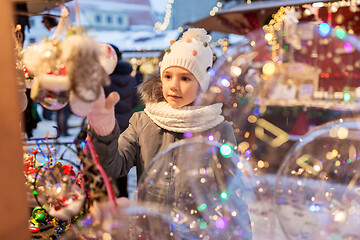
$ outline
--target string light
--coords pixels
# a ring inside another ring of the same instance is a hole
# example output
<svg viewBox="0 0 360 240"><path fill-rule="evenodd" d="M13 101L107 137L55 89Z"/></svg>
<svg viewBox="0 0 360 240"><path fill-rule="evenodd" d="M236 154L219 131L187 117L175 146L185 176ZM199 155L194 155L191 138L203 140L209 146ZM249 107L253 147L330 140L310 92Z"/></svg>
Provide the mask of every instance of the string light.
<svg viewBox="0 0 360 240"><path fill-rule="evenodd" d="M219 10L223 5L221 2L217 2L217 3L212 9L209 13L210 16L214 16Z"/></svg>
<svg viewBox="0 0 360 240"><path fill-rule="evenodd" d="M154 30L157 32L161 32L166 30L170 22L171 14L172 10L172 6L174 2L174 0L169 0L165 13L165 15L163 23L159 22L156 22L154 26Z"/></svg>
<svg viewBox="0 0 360 240"><path fill-rule="evenodd" d="M264 25L263 28L266 34L265 33L266 38L265 39L270 46L272 46L272 53L271 57L274 62L278 62L280 61L278 51L280 50L276 46L278 43L276 35L276 31L278 31L281 29L283 21L286 15L285 13L286 9L288 12L291 8L289 6L287 7L282 7L273 15L273 19L271 19L268 25Z"/></svg>
<svg viewBox="0 0 360 240"><path fill-rule="evenodd" d="M283 21L286 16L286 10L290 10L289 6L285 7L282 7L274 14L272 19L270 20L269 24L263 26L263 30L265 31L265 39L271 47L272 51L271 57L274 62L282 63L279 56L280 47L278 47L278 41L276 33L282 29L282 25ZM318 2L311 4L305 4L301 7L305 9L304 14L306 16L313 14L309 7L316 8L325 7L329 9L334 13L337 12L340 7L349 7L352 12L358 11L357 5L360 4L360 0L341 0L343 1L334 2L330 3ZM352 35L353 30L349 28L348 33ZM343 34L340 29L339 38L343 37ZM328 26L323 25L324 28ZM324 32L320 30L318 30L322 33ZM325 29L321 29L325 31L327 28ZM284 46L285 49L288 46ZM326 35L327 31L324 34Z"/></svg>

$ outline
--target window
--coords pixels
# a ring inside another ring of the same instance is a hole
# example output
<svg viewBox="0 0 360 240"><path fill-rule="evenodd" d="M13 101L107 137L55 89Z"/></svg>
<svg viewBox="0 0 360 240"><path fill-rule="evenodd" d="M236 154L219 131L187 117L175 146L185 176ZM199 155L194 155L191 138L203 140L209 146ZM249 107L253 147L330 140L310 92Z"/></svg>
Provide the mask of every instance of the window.
<svg viewBox="0 0 360 240"><path fill-rule="evenodd" d="M100 15L95 15L95 19L96 23L101 23L102 21L102 16Z"/></svg>
<svg viewBox="0 0 360 240"><path fill-rule="evenodd" d="M31 43L35 43L36 42L36 38L33 38L33 37L29 39L30 44Z"/></svg>
<svg viewBox="0 0 360 240"><path fill-rule="evenodd" d="M108 16L106 17L106 21L108 24L112 24L113 23L113 19L112 16Z"/></svg>
<svg viewBox="0 0 360 240"><path fill-rule="evenodd" d="M123 18L122 17L118 17L118 21L117 19L118 23L118 24L122 25L123 23Z"/></svg>

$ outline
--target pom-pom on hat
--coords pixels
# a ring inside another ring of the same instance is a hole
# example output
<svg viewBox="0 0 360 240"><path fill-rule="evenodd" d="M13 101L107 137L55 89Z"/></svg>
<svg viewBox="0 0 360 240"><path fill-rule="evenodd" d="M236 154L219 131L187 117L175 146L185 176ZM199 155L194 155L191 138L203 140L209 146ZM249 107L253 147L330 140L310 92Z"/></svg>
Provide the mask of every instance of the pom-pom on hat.
<svg viewBox="0 0 360 240"><path fill-rule="evenodd" d="M163 73L166 69L170 67L175 66L181 67L186 69L193 74L199 83L202 91L207 91L210 81L210 76L207 70L212 67L213 61L213 52L209 45L211 38L203 28L190 28L188 31L184 32L180 40L173 42L171 46L166 52L160 65L161 78Z"/></svg>

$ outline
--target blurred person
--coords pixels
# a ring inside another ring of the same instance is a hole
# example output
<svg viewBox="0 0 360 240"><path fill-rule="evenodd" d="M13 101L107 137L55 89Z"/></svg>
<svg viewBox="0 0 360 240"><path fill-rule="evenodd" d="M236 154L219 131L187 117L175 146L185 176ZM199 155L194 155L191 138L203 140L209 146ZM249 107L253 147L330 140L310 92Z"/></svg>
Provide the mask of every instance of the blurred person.
<svg viewBox="0 0 360 240"><path fill-rule="evenodd" d="M43 108L42 111L43 109L42 113L43 119L48 120L52 120L52 117L53 111L44 107L41 108Z"/></svg>
<svg viewBox="0 0 360 240"><path fill-rule="evenodd" d="M113 45L110 45L114 48L119 60L112 74L110 75L111 83L109 86L104 87L105 96L107 96L112 92L117 92L121 97L115 106L115 117L118 123L121 133L127 128L129 124L129 120L132 115L132 109L136 106L138 102L137 87L137 83L135 78L131 76L133 70L132 65L128 62L121 59L121 54L117 47ZM128 197L127 184L127 176L116 178L116 182L120 195L117 197Z"/></svg>
<svg viewBox="0 0 360 240"><path fill-rule="evenodd" d="M37 110L37 104L31 99L30 94L30 89L26 89L26 94L28 103L26 108L23 114L24 114L23 123L24 121L24 129L28 139L33 137L33 130L37 128L37 123L41 121L41 118Z"/></svg>
<svg viewBox="0 0 360 240"><path fill-rule="evenodd" d="M70 136L70 134L68 132L68 120L70 116L71 112L70 105L68 104L63 108L61 109L56 111L56 120L58 129L58 133L62 136Z"/></svg>
<svg viewBox="0 0 360 240"><path fill-rule="evenodd" d="M138 85L139 85L143 82L143 78L144 78L143 74L140 69L141 65L138 65L136 69L135 79L136 79Z"/></svg>

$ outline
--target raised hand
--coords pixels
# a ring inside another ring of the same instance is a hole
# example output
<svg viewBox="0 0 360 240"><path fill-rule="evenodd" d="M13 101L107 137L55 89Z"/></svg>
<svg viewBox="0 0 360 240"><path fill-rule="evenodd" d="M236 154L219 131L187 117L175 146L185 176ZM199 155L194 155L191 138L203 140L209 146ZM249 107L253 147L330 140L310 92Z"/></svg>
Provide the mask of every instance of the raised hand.
<svg viewBox="0 0 360 240"><path fill-rule="evenodd" d="M91 111L88 115L88 121L90 125L99 136L105 136L111 133L115 126L116 121L114 107L116 103L120 100L120 95L116 92L112 92L105 100L105 94L102 88L99 97L94 103Z"/></svg>

